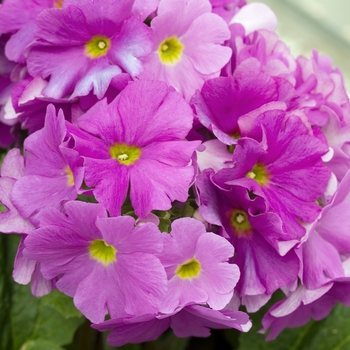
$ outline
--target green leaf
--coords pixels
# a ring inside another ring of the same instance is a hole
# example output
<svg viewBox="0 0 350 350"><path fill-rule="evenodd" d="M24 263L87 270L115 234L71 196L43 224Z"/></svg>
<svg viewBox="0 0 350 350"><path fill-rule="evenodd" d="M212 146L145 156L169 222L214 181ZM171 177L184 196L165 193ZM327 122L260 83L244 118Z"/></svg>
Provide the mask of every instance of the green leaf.
<svg viewBox="0 0 350 350"><path fill-rule="evenodd" d="M66 318L77 317L81 317L82 315L76 308L73 303L73 299L58 291L59 290L55 290L50 293L50 294L43 297L42 300L43 304L46 305L50 306L57 310L62 316Z"/></svg>
<svg viewBox="0 0 350 350"><path fill-rule="evenodd" d="M140 344L127 344L121 347L109 347L108 344L106 348L105 346L105 350L111 349L126 350L140 350L142 349L142 345Z"/></svg>
<svg viewBox="0 0 350 350"><path fill-rule="evenodd" d="M48 296L41 298L32 297L29 286L14 285L13 304L10 316L11 321L13 344L13 349L18 350L30 340L43 341L49 342L57 347L71 342L75 331L84 319L80 316L76 317L70 307L63 307L61 297L56 294L52 297Z"/></svg>
<svg viewBox="0 0 350 350"><path fill-rule="evenodd" d="M12 288L14 284L12 276L13 263L20 237L19 235L6 235L0 234L0 311L0 349L12 350L11 327L9 318L12 302L12 297L13 293Z"/></svg>
<svg viewBox="0 0 350 350"><path fill-rule="evenodd" d="M61 347L46 341L42 340L31 340L22 345L21 349L19 350L65 350Z"/></svg>
<svg viewBox="0 0 350 350"><path fill-rule="evenodd" d="M259 350L350 350L350 336L349 332L350 326L350 309L341 305L337 305L332 311L328 317L318 322L312 320L302 327L290 329L285 329L275 340L268 342L265 341L265 335L255 333L261 327L255 324L250 332L245 334L241 334L240 339L240 345L239 350L250 350L254 349Z"/></svg>

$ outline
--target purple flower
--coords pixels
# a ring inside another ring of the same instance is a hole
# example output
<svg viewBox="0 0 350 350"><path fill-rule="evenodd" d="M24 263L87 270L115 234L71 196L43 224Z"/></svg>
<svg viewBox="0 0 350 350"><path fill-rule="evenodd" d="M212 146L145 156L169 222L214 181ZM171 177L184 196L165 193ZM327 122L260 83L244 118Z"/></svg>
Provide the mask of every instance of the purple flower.
<svg viewBox="0 0 350 350"><path fill-rule="evenodd" d="M130 216L116 217L108 217L103 205L71 201L64 204L64 213L60 213L57 209L52 208L43 213L41 220L41 227L30 234L25 241L24 257L40 262L43 275L46 279L59 278L56 285L59 290L74 298L75 305L83 314L93 322L103 322L105 314L110 313L111 317L120 317L128 315L137 315L157 312L159 304L167 289L166 276L163 266L155 255L160 253L163 245L161 234L156 225L149 223L135 227L135 220Z"/></svg>
<svg viewBox="0 0 350 350"><path fill-rule="evenodd" d="M302 237L306 230L298 221L312 223L317 217L322 208L314 202L325 192L330 175L330 171L322 163L321 156L328 151L328 146L311 134L299 117L293 116L286 117L283 111L271 111L261 115L251 127L257 138L263 141L259 142L249 138L239 139L232 159L235 166L229 169L223 169L213 176L214 182L219 183L224 183L228 186L233 185L239 185L266 199L270 210L276 212L282 219L284 232L292 233L297 237Z"/></svg>
<svg viewBox="0 0 350 350"><path fill-rule="evenodd" d="M189 106L180 95L168 88L165 83L154 81L138 81L128 85L109 106L105 99L98 103L77 121L79 127L86 132L70 126L71 131L76 141L76 150L84 157L85 181L88 186L94 187L93 192L96 198L100 202L110 211L111 215L119 215L121 207L125 200L130 185L130 199L137 216L146 217L152 209L167 210L171 208L172 201L177 200L184 202L188 196L188 190L194 177L194 171L190 163L193 153L200 143L199 141L188 142L184 140L192 125L193 114Z"/></svg>
<svg viewBox="0 0 350 350"><path fill-rule="evenodd" d="M223 238L211 232L206 232L205 226L200 222L191 218L182 218L172 222L172 232L168 235L164 236L164 249L160 258L166 270L169 282L168 292L160 308L161 313L171 313L175 310L181 308L190 303L198 303L207 304L212 308L216 310L224 308L228 303L232 297L234 288L239 278L239 270L237 266L229 263L228 260L233 256L234 250L231 244Z"/></svg>
<svg viewBox="0 0 350 350"><path fill-rule="evenodd" d="M166 82L173 87L189 100L196 90L201 88L205 80L219 75L221 69L229 60L231 53L231 49L220 45L229 38L229 30L224 20L211 12L211 6L208 0L161 0L158 9L158 15L152 20L151 25L153 36L153 52L144 59L145 70L140 77L146 79L158 79Z"/></svg>
<svg viewBox="0 0 350 350"><path fill-rule="evenodd" d="M38 75L44 78L50 77L49 83L42 93L48 97L61 98L69 94L73 97L87 95L91 89L100 100L106 91L113 77L125 71L135 78L143 69L140 59L148 54L151 49L151 44L148 27L139 20L131 16L133 1L123 0L97 0L93 2L86 0L71 0L63 3L63 9L49 9L42 12L37 19L39 29L36 33L37 41L32 45L27 61L29 73L34 77Z"/></svg>
<svg viewBox="0 0 350 350"><path fill-rule="evenodd" d="M270 295L279 288L294 282L297 278L299 267L298 257L291 248L298 242L294 234L286 234L282 229L282 222L276 213L267 211L267 205L264 199L256 195L251 199L246 188L232 185L230 189L223 189L223 184L213 183L212 178L214 171L206 170L197 177L196 184L199 194L199 210L203 218L211 224L221 226L223 236L228 238L235 248L235 255L233 261L240 268L241 276L237 284L236 289L244 304L247 297L262 295ZM248 311L257 311L248 307Z"/></svg>

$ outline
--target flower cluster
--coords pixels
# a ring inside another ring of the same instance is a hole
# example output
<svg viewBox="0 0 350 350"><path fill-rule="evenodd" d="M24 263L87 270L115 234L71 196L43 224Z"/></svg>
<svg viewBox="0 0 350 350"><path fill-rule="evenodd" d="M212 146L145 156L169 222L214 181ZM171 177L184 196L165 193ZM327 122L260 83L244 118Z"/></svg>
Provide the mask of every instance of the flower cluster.
<svg viewBox="0 0 350 350"><path fill-rule="evenodd" d="M248 312L255 312L267 303L275 291L281 289L287 297L270 308L263 320L263 331L271 330L267 338L273 339L285 328L325 317L337 301L350 306L350 268L350 222L345 212L350 209L350 105L340 71L332 68L331 60L314 52L311 58L294 58L275 33L277 21L272 11L261 3L248 4L242 0L6 0L0 6L0 147L17 146L8 152L2 164L0 182L0 232L21 234L13 274L14 280L21 284L31 283L32 294L41 297L55 288L73 298L75 306L100 331L112 330L107 340L114 346L153 340L170 326L178 337L209 336L209 328L235 328L246 333L251 325L248 314L238 310L242 304Z"/></svg>

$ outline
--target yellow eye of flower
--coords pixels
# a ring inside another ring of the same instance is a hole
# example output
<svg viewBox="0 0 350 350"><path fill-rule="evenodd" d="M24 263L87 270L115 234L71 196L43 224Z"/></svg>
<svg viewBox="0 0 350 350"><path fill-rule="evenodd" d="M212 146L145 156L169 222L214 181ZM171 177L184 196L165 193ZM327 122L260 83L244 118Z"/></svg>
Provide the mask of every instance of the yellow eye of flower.
<svg viewBox="0 0 350 350"><path fill-rule="evenodd" d="M71 169L68 165L65 169L65 170L67 177L68 186L74 186L74 177Z"/></svg>
<svg viewBox="0 0 350 350"><path fill-rule="evenodd" d="M257 163L250 172L249 171L246 175L247 178L251 178L255 180L262 186L266 187L268 184L270 179L270 175L267 169L263 164L259 163Z"/></svg>
<svg viewBox="0 0 350 350"><path fill-rule="evenodd" d="M166 65L173 65L180 61L184 47L180 40L175 36L166 39L159 45L158 52L160 59L161 62Z"/></svg>
<svg viewBox="0 0 350 350"><path fill-rule="evenodd" d="M90 253L90 257L98 261L104 265L105 266L117 261L116 256L117 250L112 246L108 244L103 240L99 239L97 239L92 241L88 249Z"/></svg>
<svg viewBox="0 0 350 350"><path fill-rule="evenodd" d="M182 279L191 279L199 276L199 275L201 271L201 266L200 262L197 259L193 258L178 266L177 270L176 271L176 275Z"/></svg>
<svg viewBox="0 0 350 350"><path fill-rule="evenodd" d="M236 209L232 209L228 214L229 221L231 226L232 227L235 234L239 237L250 237L252 229L248 219L248 215L244 210Z"/></svg>
<svg viewBox="0 0 350 350"><path fill-rule="evenodd" d="M61 9L63 6L63 4L64 0L54 0L53 6L55 7L53 8L57 8Z"/></svg>
<svg viewBox="0 0 350 350"><path fill-rule="evenodd" d="M92 38L89 42L85 44L85 54L91 58L97 58L106 55L110 47L110 39L107 37L99 35L97 35Z"/></svg>
<svg viewBox="0 0 350 350"><path fill-rule="evenodd" d="M129 146L125 144L123 144L115 143L114 145L110 147L109 151L110 151L111 158L116 159L121 164L127 165L131 165L133 164L140 158L141 154L141 150L139 147L135 146Z"/></svg>

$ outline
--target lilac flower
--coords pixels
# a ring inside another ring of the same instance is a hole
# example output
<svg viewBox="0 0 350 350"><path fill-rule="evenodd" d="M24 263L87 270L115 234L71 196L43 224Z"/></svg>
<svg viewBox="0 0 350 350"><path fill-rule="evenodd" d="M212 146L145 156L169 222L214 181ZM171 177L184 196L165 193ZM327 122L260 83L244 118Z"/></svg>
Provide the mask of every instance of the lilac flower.
<svg viewBox="0 0 350 350"><path fill-rule="evenodd" d="M44 207L50 206L59 207L61 200L66 200L75 199L80 189L83 177L83 170L79 163L78 155L76 151L65 147L64 142L66 135L66 131L64 123L64 117L62 111L59 112L57 118L54 106L49 104L47 111L45 123L45 127L31 135L25 140L24 147L26 152L25 157L25 174L15 183L11 197L13 202L23 217L28 218L38 214Z"/></svg>
<svg viewBox="0 0 350 350"><path fill-rule="evenodd" d="M145 71L139 76L144 79L158 79L166 82L173 87L189 100L196 90L201 88L205 80L219 75L221 69L229 60L232 49L219 45L229 38L229 30L224 20L211 12L211 6L208 0L161 0L158 9L158 16L152 20L151 25L153 36L153 52L144 59Z"/></svg>
<svg viewBox="0 0 350 350"><path fill-rule="evenodd" d="M137 343L154 340L170 326L177 337L182 338L193 336L198 337L210 337L210 328L215 329L237 329L243 332L247 332L251 327L251 323L247 314L238 311L220 310L215 310L205 307L197 305L189 305L175 313L170 315L152 314L126 318L112 319L100 324L94 324L92 327L101 331L112 330L107 339L108 343L113 346L121 346L127 343Z"/></svg>
<svg viewBox="0 0 350 350"><path fill-rule="evenodd" d="M151 49L151 44L148 27L131 15L133 1L97 0L93 2L86 0L71 0L63 3L63 9L49 9L42 12L37 19L39 29L36 33L37 41L32 45L27 61L29 73L34 77L38 75L45 79L50 76L50 80L43 92L46 97L61 98L71 93L70 98L87 95L91 89L100 100L106 91L113 77L125 71L135 78L143 69L140 59L148 54Z"/></svg>
<svg viewBox="0 0 350 350"><path fill-rule="evenodd" d="M190 142L183 141L191 127L193 116L190 107L175 91L170 91L165 83L154 81L140 81L129 84L109 106L104 99L98 103L77 121L79 127L88 133L83 132L70 126L71 131L76 141L76 150L84 157L85 181L88 186L94 187L93 192L96 198L100 202L110 211L111 215L119 215L121 207L125 200L130 183L130 199L137 216L146 217L151 210L169 210L173 200L186 201L189 187L193 179L194 171L190 163L192 155L200 142L196 141Z"/></svg>
<svg viewBox="0 0 350 350"><path fill-rule="evenodd" d="M214 183L211 179L214 173L212 170L206 170L197 177L196 184L199 193L200 211L203 218L211 224L221 226L223 236L228 238L235 248L235 255L233 261L240 268L241 276L236 287L239 296L249 302L249 297L260 295L266 301L266 295L270 295L279 288L283 287L292 283L297 279L299 268L299 263L296 253L291 249L298 241L295 233L287 234L282 230L282 222L276 213L267 211L267 206L263 198L257 196L250 198L246 188L232 185L230 189L223 190L224 184ZM253 312L258 310L252 310L251 306L247 305L249 311Z"/></svg>
<svg viewBox="0 0 350 350"><path fill-rule="evenodd" d="M108 217L103 205L71 201L64 204L64 214L51 207L42 214L41 227L26 237L23 255L27 258L40 262L43 275L46 279L59 278L56 285L59 290L74 298L75 305L87 318L96 323L102 322L107 313L114 317L152 313L157 312L159 304L167 289L165 272L163 266L155 255L160 253L163 245L161 235L156 225L149 223L135 227L135 220L130 216L116 217Z"/></svg>
<svg viewBox="0 0 350 350"><path fill-rule="evenodd" d="M172 230L170 235L164 236L164 249L160 258L166 270L169 281L169 287L168 292L160 308L161 313L171 313L176 309L181 308L190 303L198 303L207 304L212 308L216 310L224 308L228 303L232 297L234 288L239 278L239 270L236 265L228 263L229 258L233 256L234 250L231 244L221 237L211 232L206 232L205 227L201 222L191 218L182 218L172 222Z"/></svg>

